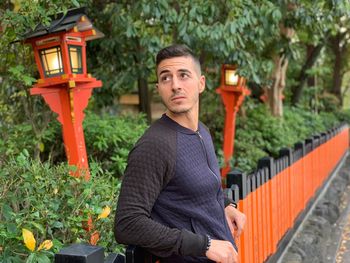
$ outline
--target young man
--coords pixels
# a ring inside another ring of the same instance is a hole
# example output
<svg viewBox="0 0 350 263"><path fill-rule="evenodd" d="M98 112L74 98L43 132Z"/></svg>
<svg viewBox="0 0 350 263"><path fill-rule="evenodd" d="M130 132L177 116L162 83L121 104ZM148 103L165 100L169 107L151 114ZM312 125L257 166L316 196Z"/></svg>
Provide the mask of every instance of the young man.
<svg viewBox="0 0 350 263"><path fill-rule="evenodd" d="M200 63L189 48L183 45L173 45L161 50L158 54L156 59L158 80L157 89L167 109L165 114L149 128L137 143L130 153L119 197L115 223L115 238L120 243L137 245L147 249L152 253L162 258L160 262L208 262L212 261L230 263L238 261L233 235L238 236L242 230L245 222L245 216L234 207L224 198L221 186L220 172L211 137L205 126L199 122L199 95L205 90L205 77L201 74Z"/></svg>

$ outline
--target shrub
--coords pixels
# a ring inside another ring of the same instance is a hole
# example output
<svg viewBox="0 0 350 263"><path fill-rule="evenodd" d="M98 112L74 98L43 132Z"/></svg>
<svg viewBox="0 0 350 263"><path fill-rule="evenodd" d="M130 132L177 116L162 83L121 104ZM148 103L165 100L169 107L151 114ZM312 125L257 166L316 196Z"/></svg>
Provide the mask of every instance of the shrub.
<svg viewBox="0 0 350 263"><path fill-rule="evenodd" d="M60 160L62 160L62 156L63 148L61 136L61 130L59 125L56 120L52 122L48 124L48 128L43 130L42 133L36 135L31 124L28 122L26 122L19 124L4 126L0 126L0 131L2 135L2 138L0 138L0 162L4 162L11 156L15 156L21 153L22 149L27 149L31 156L39 158L41 154L42 160L47 159L53 159L58 162L58 156L60 156Z"/></svg>
<svg viewBox="0 0 350 263"><path fill-rule="evenodd" d="M84 179L75 178L69 175L69 166L62 164L53 166L48 163L30 160L28 152L24 150L18 157L0 165L0 222L0 243L1 251L0 262L22 262L26 259L30 262L50 262L53 256L61 247L76 242L90 242L95 230L100 233L99 245L105 247L107 251L117 251L121 249L114 240L113 231L113 216L109 216L105 218L97 219L104 207L111 207L113 215L116 204L116 200L121 182L109 173L105 173L96 163L91 163L91 179L87 183ZM53 240L53 248L48 251L44 250L37 251L37 245L33 252L23 245L22 228L30 230L39 244L44 240ZM86 223L91 216L94 225L92 229L86 230Z"/></svg>
<svg viewBox="0 0 350 263"><path fill-rule="evenodd" d="M339 98L335 95L330 93L324 92L324 93L320 95L319 99L320 109L321 111L330 112L334 112L339 111L339 110L341 107L341 103Z"/></svg>
<svg viewBox="0 0 350 263"><path fill-rule="evenodd" d="M337 118L340 122L342 122L350 124L350 109L346 109L346 110L339 111L334 113Z"/></svg>
<svg viewBox="0 0 350 263"><path fill-rule="evenodd" d="M280 149L283 147L293 147L296 142L302 141L311 136L325 131L335 126L344 121L350 122L350 111L345 111L333 113L331 112L322 112L319 114L308 111L302 108L292 107L284 107L284 118L273 118L264 104L254 104L248 101L246 105L246 115L238 116L237 120L235 142L234 157L231 162L231 167L236 167L246 172L250 172L256 168L257 161L262 157L267 156L277 157Z"/></svg>
<svg viewBox="0 0 350 263"><path fill-rule="evenodd" d="M117 176L121 176L126 168L128 153L139 138L144 132L147 127L146 120L143 115L129 116L114 116L106 115L100 116L90 113L85 120L84 125L85 138L88 155L94 161L99 162L103 169Z"/></svg>
<svg viewBox="0 0 350 263"><path fill-rule="evenodd" d="M126 165L128 153L147 127L146 121L144 115L130 116L116 116L106 115L100 116L88 111L83 123L84 129L87 154L90 160L97 162L101 165L103 169L118 177L122 175ZM24 123L6 127L0 127L0 130L3 136L0 140L0 163L5 161L12 156L20 154L23 149L27 149L30 155L39 157L41 161L45 161L49 160L53 163L58 163L66 161L62 139L61 125L56 120L52 120L47 127L40 135L36 135L32 127L29 123Z"/></svg>

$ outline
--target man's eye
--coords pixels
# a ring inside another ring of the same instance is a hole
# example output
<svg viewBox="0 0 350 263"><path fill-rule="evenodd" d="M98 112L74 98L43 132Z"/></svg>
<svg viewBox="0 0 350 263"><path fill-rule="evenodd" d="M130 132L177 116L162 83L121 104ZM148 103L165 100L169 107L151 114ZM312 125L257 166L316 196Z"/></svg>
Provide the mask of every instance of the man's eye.
<svg viewBox="0 0 350 263"><path fill-rule="evenodd" d="M187 73L181 73L180 76L181 78L185 78L189 77L189 74Z"/></svg>
<svg viewBox="0 0 350 263"><path fill-rule="evenodd" d="M168 75L165 75L161 77L161 81L164 82L168 81L172 78Z"/></svg>

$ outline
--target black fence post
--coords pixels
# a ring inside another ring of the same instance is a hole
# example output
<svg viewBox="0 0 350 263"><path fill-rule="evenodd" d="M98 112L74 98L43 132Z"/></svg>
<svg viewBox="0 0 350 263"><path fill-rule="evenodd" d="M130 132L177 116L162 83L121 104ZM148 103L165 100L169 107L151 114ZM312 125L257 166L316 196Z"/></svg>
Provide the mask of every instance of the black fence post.
<svg viewBox="0 0 350 263"><path fill-rule="evenodd" d="M315 135L313 136L314 140L314 148L318 148L316 147L320 146L320 135Z"/></svg>
<svg viewBox="0 0 350 263"><path fill-rule="evenodd" d="M292 150L289 148L281 148L279 152L279 156L282 157L287 157L287 166L288 166L292 165L294 161L293 162L293 157ZM285 168L287 167L283 167L283 169Z"/></svg>
<svg viewBox="0 0 350 263"><path fill-rule="evenodd" d="M296 150L300 150L300 148L302 152L302 156L305 156L305 143L303 142L298 142L294 144L295 151Z"/></svg>
<svg viewBox="0 0 350 263"><path fill-rule="evenodd" d="M327 133L323 132L320 134L320 138L321 144L325 143L327 140Z"/></svg>
<svg viewBox="0 0 350 263"><path fill-rule="evenodd" d="M257 181L256 177L257 177L256 173L254 173L250 175L251 179L251 191L252 193L256 190L258 186L257 185Z"/></svg>
<svg viewBox="0 0 350 263"><path fill-rule="evenodd" d="M64 248L63 248L55 255L54 260L55 263L125 263L125 256L120 254L112 253L108 255L106 259L104 259L104 250L102 247L85 244L73 244L69 246Z"/></svg>
<svg viewBox="0 0 350 263"><path fill-rule="evenodd" d="M257 170L258 169L265 169L265 167L268 171L268 179L270 179L274 177L276 173L274 167L274 159L271 157L264 157L258 160Z"/></svg>
<svg viewBox="0 0 350 263"><path fill-rule="evenodd" d="M68 247L63 248L56 254L55 255L55 263L71 263L75 262L80 263L103 263L104 261L104 249L101 247L84 244L73 244Z"/></svg>
<svg viewBox="0 0 350 263"><path fill-rule="evenodd" d="M230 198L236 203L238 203L240 199L239 197L240 193L240 190L238 185L234 184L232 186L231 184L230 190L230 194L229 198Z"/></svg>
<svg viewBox="0 0 350 263"><path fill-rule="evenodd" d="M295 162L300 159L304 157L306 154L306 150L305 143L303 142L298 142L294 144L294 150L295 152L299 152L299 151L301 152L300 157L298 154L297 156L295 155L293 156L294 162Z"/></svg>
<svg viewBox="0 0 350 263"><path fill-rule="evenodd" d="M227 180L226 178L227 183L227 187L231 189L232 185L237 185L239 189L239 199L241 200L245 198L247 194L247 175L238 170L232 170L234 171L230 171L227 175Z"/></svg>
<svg viewBox="0 0 350 263"><path fill-rule="evenodd" d="M314 140L313 138L307 138L305 141L305 147L306 149L305 154L307 154L311 152L315 149L315 145Z"/></svg>

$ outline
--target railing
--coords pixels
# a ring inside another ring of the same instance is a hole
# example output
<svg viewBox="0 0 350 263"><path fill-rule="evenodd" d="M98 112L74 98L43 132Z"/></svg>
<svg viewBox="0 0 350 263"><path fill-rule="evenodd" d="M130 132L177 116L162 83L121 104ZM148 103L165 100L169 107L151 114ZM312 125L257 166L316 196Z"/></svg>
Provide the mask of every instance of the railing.
<svg viewBox="0 0 350 263"><path fill-rule="evenodd" d="M247 222L243 233L237 242L239 249L240 263L259 263L277 258L282 249L289 240L295 228L300 222L305 213L311 205L313 199L347 152L349 145L349 134L347 125L326 132L294 145L293 149L287 148L281 149L278 159L267 157L259 160L257 172L247 175L237 171L233 171L227 175L227 183L231 186L228 194L238 203L238 207L247 217Z"/></svg>
<svg viewBox="0 0 350 263"><path fill-rule="evenodd" d="M247 217L247 222L244 231L237 242L239 250L240 263L261 263L267 261L275 262L281 250L288 242L295 229L299 224L310 207L314 198L346 154L349 146L349 130L347 124L316 136L302 142L296 143L293 149L287 148L281 149L278 159L266 157L259 160L257 171L248 175L235 170L227 174L227 184L231 187L224 192L238 203L238 207ZM68 263L72 262L91 263L156 263L156 258L141 248L133 246L128 246L125 255L117 254L111 254L104 260L103 248L86 245L75 244L63 249L55 256L55 263Z"/></svg>

